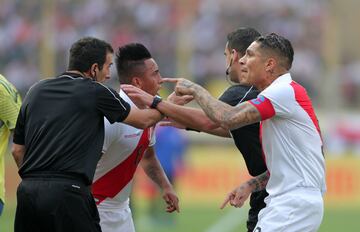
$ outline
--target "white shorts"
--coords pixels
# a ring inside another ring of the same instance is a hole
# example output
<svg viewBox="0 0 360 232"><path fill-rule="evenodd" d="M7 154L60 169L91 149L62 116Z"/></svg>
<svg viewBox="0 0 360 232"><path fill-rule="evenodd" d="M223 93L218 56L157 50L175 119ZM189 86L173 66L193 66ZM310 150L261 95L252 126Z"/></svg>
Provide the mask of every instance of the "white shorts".
<svg viewBox="0 0 360 232"><path fill-rule="evenodd" d="M105 207L98 205L98 209L100 217L100 225L103 232L135 232L135 229L133 221L132 216L131 210L127 200L126 205L124 203L123 207L116 207L112 208L107 206Z"/></svg>
<svg viewBox="0 0 360 232"><path fill-rule="evenodd" d="M310 188L297 188L297 189L275 197L269 197L264 201L267 203L266 207L259 212L258 222L253 232L313 232L317 231L321 223L323 216L323 198L321 193L319 190Z"/></svg>

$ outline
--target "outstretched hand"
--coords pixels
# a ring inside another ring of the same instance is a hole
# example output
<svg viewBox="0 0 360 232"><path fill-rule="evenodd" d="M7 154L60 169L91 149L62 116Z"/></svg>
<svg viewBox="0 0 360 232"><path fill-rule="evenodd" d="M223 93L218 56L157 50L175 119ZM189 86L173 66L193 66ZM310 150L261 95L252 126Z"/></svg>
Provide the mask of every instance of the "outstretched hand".
<svg viewBox="0 0 360 232"><path fill-rule="evenodd" d="M237 187L229 193L227 195L224 201L221 205L220 208L221 209L225 208L228 203L230 203L231 206L238 208L242 207L244 203L251 193L251 188L247 182L244 183Z"/></svg>
<svg viewBox="0 0 360 232"><path fill-rule="evenodd" d="M196 84L186 79L182 78L163 78L162 81L162 83L167 82L176 84L174 89L176 94L176 95L180 96L187 95L193 95L195 94L195 90Z"/></svg>

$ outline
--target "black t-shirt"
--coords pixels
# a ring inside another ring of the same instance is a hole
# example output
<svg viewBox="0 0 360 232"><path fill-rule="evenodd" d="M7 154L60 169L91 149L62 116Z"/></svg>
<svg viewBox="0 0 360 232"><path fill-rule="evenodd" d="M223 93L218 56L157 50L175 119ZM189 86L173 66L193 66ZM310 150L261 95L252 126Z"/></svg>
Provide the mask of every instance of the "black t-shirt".
<svg viewBox="0 0 360 232"><path fill-rule="evenodd" d="M58 77L41 81L34 85L28 92L22 104L14 134L14 143L26 146L26 152L23 159L23 163L19 170L19 175L22 177L27 174L42 173L55 173L59 172L82 177L86 184L91 184L93 179L96 166L100 156L104 138L104 115L111 123L123 121L128 115L130 111L130 105L121 98L116 91L88 78L84 78L76 74L70 73L65 73Z"/></svg>
<svg viewBox="0 0 360 232"><path fill-rule="evenodd" d="M232 136L237 147L239 149L243 156L250 175L255 176L259 175L265 172L267 168L265 163L263 157L262 149L259 136L259 123L256 123L237 129L231 131ZM233 106L237 105L240 101L243 102L256 98L259 93L260 92L253 87L239 85L235 85L230 87L220 96L219 100Z"/></svg>

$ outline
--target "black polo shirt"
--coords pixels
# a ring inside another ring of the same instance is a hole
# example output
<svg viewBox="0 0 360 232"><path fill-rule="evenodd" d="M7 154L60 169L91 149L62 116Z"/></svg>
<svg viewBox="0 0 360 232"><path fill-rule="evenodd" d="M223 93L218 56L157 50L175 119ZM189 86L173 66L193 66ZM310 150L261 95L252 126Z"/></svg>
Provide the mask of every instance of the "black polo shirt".
<svg viewBox="0 0 360 232"><path fill-rule="evenodd" d="M63 173L81 177L86 184L91 184L94 176L96 165L100 157L104 139L104 115L111 123L123 121L128 115L130 111L130 105L121 98L116 91L102 84L76 74L70 73L64 73L58 77L41 81L34 85L28 92L21 107L14 134L14 143L26 146L26 152L23 159L23 163L19 170L19 175L22 177L27 174L42 173Z"/></svg>
<svg viewBox="0 0 360 232"><path fill-rule="evenodd" d="M255 176L259 175L265 172L267 169L263 156L262 149L259 136L259 123L256 123L237 129L231 131L232 136L237 147L243 155L246 165L250 175ZM219 100L233 106L237 105L240 101L243 102L256 98L259 93L259 91L254 88L250 89L252 87L240 85L235 85L230 87L220 96Z"/></svg>

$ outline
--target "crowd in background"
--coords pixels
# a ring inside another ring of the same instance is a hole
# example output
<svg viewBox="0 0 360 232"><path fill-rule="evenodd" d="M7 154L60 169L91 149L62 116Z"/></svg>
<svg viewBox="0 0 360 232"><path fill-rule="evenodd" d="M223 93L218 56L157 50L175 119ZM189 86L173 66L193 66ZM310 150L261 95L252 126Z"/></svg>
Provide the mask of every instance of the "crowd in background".
<svg viewBox="0 0 360 232"><path fill-rule="evenodd" d="M294 77L308 88L312 96L316 98L315 90L319 84L319 77L322 71L321 56L321 26L325 10L320 0L307 5L303 0L287 0L280 4L273 4L270 0L236 1L196 0L188 7L191 14L191 22L186 33L192 47L191 55L187 65L192 78L198 83L205 84L211 80L224 78L224 71L223 46L226 34L239 26L251 26L264 33L275 32L285 35L292 41L296 51L296 57L293 70ZM56 57L56 67L55 74L61 72L67 64L66 58L70 44L80 37L90 35L110 41L115 47L130 41L139 41L148 46L157 60L164 76L176 76L176 52L179 45L177 28L187 11L179 11L181 1L149 0L116 1L118 0L100 1L96 0L78 1L61 0L55 2L54 13L54 45ZM44 21L43 7L47 7L44 1L24 1L2 0L0 11L0 69L24 94L30 85L43 75L39 72L39 47L45 36L42 27Z"/></svg>
<svg viewBox="0 0 360 232"><path fill-rule="evenodd" d="M225 80L224 45L227 33L240 26L254 27L263 33L276 32L289 38L295 49L295 58L291 72L294 79L306 87L316 106L321 107L319 93L326 74L323 56L324 22L328 16L327 7L328 1L294 0L282 0L280 4L274 4L272 0L237 1L233 0L188 0L184 1L150 0L133 0L129 1L109 0L105 1L93 0L64 0L52 1L40 0L32 1L10 0L0 0L0 72L8 78L20 91L23 96L32 84L41 78L46 78L40 69L42 43L50 38L55 60L53 75L60 74L67 66L67 55L70 44L84 36L93 36L109 41L115 48L126 43L137 41L145 44L156 58L163 76L170 77L185 73L189 75L184 77L206 86L213 81ZM360 60L344 59L338 68L337 75L341 80L338 91L347 104L342 106L358 106L360 102L359 86ZM117 85L113 67L113 79L109 85ZM182 57L181 50L189 50L189 55ZM52 23L49 30L44 29L44 23ZM178 59L185 59L185 65L179 66ZM185 20L187 25L182 25Z"/></svg>

